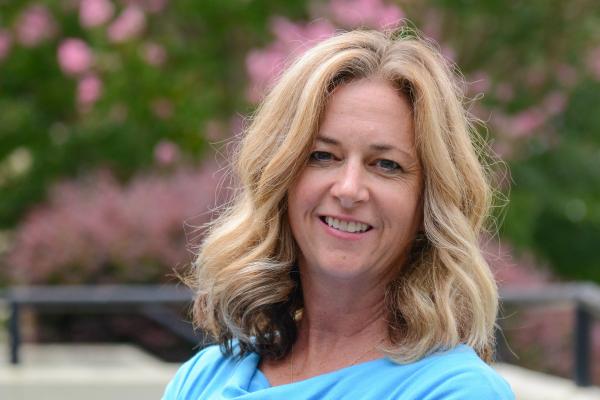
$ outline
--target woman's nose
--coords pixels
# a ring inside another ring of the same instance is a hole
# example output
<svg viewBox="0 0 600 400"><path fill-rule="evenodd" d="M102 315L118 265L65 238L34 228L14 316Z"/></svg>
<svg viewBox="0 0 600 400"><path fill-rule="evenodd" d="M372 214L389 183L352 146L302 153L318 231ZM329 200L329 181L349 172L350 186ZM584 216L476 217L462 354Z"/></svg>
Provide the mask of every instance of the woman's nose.
<svg viewBox="0 0 600 400"><path fill-rule="evenodd" d="M365 180L364 172L362 169L362 165L357 165L357 163L352 163L348 162L340 169L331 190L332 195L339 200L342 207L345 208L353 208L361 203L366 202L369 198L369 192Z"/></svg>

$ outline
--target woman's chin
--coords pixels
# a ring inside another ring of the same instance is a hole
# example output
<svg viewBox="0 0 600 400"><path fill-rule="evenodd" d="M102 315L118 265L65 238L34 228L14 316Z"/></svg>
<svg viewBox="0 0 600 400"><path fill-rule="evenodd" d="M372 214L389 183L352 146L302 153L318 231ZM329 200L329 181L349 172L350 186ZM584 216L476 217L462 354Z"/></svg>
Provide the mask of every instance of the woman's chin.
<svg viewBox="0 0 600 400"><path fill-rule="evenodd" d="M344 262L332 262L334 261L326 262L318 266L309 267L309 274L320 278L348 281L355 279L360 279L364 284L364 279L368 279L370 275L375 275L373 269L370 265L356 262L358 260L352 260L354 262L347 262L351 260Z"/></svg>

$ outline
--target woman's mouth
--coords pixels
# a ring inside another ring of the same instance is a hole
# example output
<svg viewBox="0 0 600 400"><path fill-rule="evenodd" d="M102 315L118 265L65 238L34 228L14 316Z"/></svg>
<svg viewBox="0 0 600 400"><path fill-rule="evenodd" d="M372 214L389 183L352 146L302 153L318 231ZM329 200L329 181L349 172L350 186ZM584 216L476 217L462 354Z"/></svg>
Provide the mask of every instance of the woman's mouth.
<svg viewBox="0 0 600 400"><path fill-rule="evenodd" d="M344 232L351 233L363 233L373 228L370 225L356 221L346 221L338 219L333 217L327 216L321 216L320 219L331 228Z"/></svg>

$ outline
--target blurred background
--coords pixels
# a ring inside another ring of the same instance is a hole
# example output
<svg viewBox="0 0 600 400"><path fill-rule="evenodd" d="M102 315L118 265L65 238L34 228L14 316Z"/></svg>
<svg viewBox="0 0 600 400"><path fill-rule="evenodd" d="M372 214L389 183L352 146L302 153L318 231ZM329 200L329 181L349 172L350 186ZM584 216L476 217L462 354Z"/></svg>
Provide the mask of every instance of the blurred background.
<svg viewBox="0 0 600 400"><path fill-rule="evenodd" d="M274 77L290 59L338 30L360 27L382 28L403 20L437 42L446 58L458 65L464 77L468 105L472 114L481 120L480 132L507 166L497 165L497 181L508 202L499 197L496 225L498 229L482 241L501 288L518 288L524 292L570 281L600 283L600 7L596 0L540 0L518 1L486 0L201 0L84 0L22 1L0 0L0 289L16 285L176 284L178 274L186 270L203 233L197 228L207 221L226 196L228 182L223 172L227 164L228 144L238 133ZM140 315L43 314L31 310L22 316L23 341L33 343L131 342L163 360L179 363L195 352L193 346ZM574 315L572 306L562 304L531 307L506 306L500 322L512 354L510 362L537 371L570 378L573 367ZM592 322L590 355L593 382L600 385L600 325ZM4 328L8 328L8 313L0 316Z"/></svg>

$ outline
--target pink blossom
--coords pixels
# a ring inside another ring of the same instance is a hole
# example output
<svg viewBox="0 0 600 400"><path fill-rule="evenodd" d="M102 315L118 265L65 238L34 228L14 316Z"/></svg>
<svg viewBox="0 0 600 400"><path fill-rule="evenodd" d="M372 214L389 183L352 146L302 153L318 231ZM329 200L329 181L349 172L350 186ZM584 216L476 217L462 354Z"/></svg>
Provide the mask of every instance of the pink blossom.
<svg viewBox="0 0 600 400"><path fill-rule="evenodd" d="M296 24L280 16L272 21L271 28L277 40L265 49L251 51L246 58L246 67L250 80L250 86L247 95L250 101L256 102L260 99L272 81L284 67L287 60L295 58L320 41L331 36L336 32L334 27L328 20L320 20L306 25Z"/></svg>
<svg viewBox="0 0 600 400"><path fill-rule="evenodd" d="M21 15L18 17L15 28L17 41L25 47L33 47L50 38L56 33L56 24L50 12L46 6L38 4L34 4L23 11Z"/></svg>
<svg viewBox="0 0 600 400"><path fill-rule="evenodd" d="M446 59L447 60L453 63L456 61L457 54L453 47L449 45L442 45L441 49L440 49L442 54Z"/></svg>
<svg viewBox="0 0 600 400"><path fill-rule="evenodd" d="M306 24L296 24L282 17L276 17L271 22L271 30L275 35L281 47L285 46L292 54L300 54L320 41L330 37L335 33L335 29L329 21L322 19Z"/></svg>
<svg viewBox="0 0 600 400"><path fill-rule="evenodd" d="M167 99L161 98L155 100L151 103L151 107L152 111L158 118L163 119L167 119L171 117L173 113L173 104Z"/></svg>
<svg viewBox="0 0 600 400"><path fill-rule="evenodd" d="M151 65L156 66L160 66L164 64L166 60L166 52L163 46L156 43L147 43L143 49L143 57L146 62Z"/></svg>
<svg viewBox="0 0 600 400"><path fill-rule="evenodd" d="M12 39L10 34L8 31L0 29L0 61L4 60L7 57L11 47L12 43Z"/></svg>
<svg viewBox="0 0 600 400"><path fill-rule="evenodd" d="M592 75L595 79L600 80L600 45L589 52L586 58L586 63L588 68Z"/></svg>
<svg viewBox="0 0 600 400"><path fill-rule="evenodd" d="M487 92L490 86L490 80L489 76L486 72L482 71L478 71L473 74L472 78L470 79L471 83L470 88L471 92L476 93L482 93Z"/></svg>
<svg viewBox="0 0 600 400"><path fill-rule="evenodd" d="M550 115L555 115L560 113L564 111L567 101L566 95L562 92L558 91L554 91L548 95L544 98L542 106L545 111Z"/></svg>
<svg viewBox="0 0 600 400"><path fill-rule="evenodd" d="M577 71L571 66L567 64L561 64L556 67L556 72L558 80L561 84L568 88L573 87L577 82Z"/></svg>
<svg viewBox="0 0 600 400"><path fill-rule="evenodd" d="M115 8L113 4L110 0L82 0L80 4L79 17L81 25L89 28L99 26L104 24L113 16Z"/></svg>
<svg viewBox="0 0 600 400"><path fill-rule="evenodd" d="M330 4L330 11L335 20L339 21L343 25L354 28L364 26L379 29L385 28L398 23L402 19L404 15L401 9L394 5L385 5L382 0L332 0Z"/></svg>
<svg viewBox="0 0 600 400"><path fill-rule="evenodd" d="M513 156L514 150L514 146L504 141L499 138L495 138L497 139L491 144L491 148L494 153L504 160L509 159Z"/></svg>
<svg viewBox="0 0 600 400"><path fill-rule="evenodd" d="M279 41L289 44L295 43L297 46L298 42L303 42L304 36L305 31L304 26L298 23L295 23L283 17L274 17L271 22L271 29L274 34Z"/></svg>
<svg viewBox="0 0 600 400"><path fill-rule="evenodd" d="M160 165L164 166L168 166L173 164L179 159L180 153L178 146L174 143L170 141L166 140L161 140L155 147L154 151L154 155L156 162Z"/></svg>
<svg viewBox="0 0 600 400"><path fill-rule="evenodd" d="M164 10L168 2L168 0L145 0L144 3L144 8L147 12L152 13L158 13Z"/></svg>
<svg viewBox="0 0 600 400"><path fill-rule="evenodd" d="M400 8L395 5L388 5L381 8L380 7L379 14L375 16L374 21L374 28L381 29L393 27L399 24L404 17L404 13Z"/></svg>
<svg viewBox="0 0 600 400"><path fill-rule="evenodd" d="M546 124L549 114L540 107L533 106L514 115L507 115L498 110L492 114L491 122L498 131L509 137L519 138L528 137L535 133Z"/></svg>
<svg viewBox="0 0 600 400"><path fill-rule="evenodd" d="M243 117L239 114L235 114L230 118L229 123L229 131L231 132L233 136L239 136L244 131L245 127L245 122L246 122Z"/></svg>
<svg viewBox="0 0 600 400"><path fill-rule="evenodd" d="M141 34L146 25L146 17L144 11L136 5L131 5L126 7L113 23L108 28L108 36L111 41L116 42L124 42Z"/></svg>
<svg viewBox="0 0 600 400"><path fill-rule="evenodd" d="M158 13L164 10L164 9L168 3L168 0L122 0L122 2L129 6L135 6L139 7L145 11L149 13Z"/></svg>
<svg viewBox="0 0 600 400"><path fill-rule="evenodd" d="M500 109L496 108L491 110L490 115L490 124L494 126L498 133L503 134L507 134L507 131L510 131L510 127L512 123L512 119L507 115Z"/></svg>
<svg viewBox="0 0 600 400"><path fill-rule="evenodd" d="M525 81L527 85L534 88L538 88L542 86L545 81L546 77L544 72L541 68L537 67L537 68L534 67L527 71L525 75Z"/></svg>
<svg viewBox="0 0 600 400"><path fill-rule="evenodd" d="M431 8L426 12L424 20L424 24L422 29L425 35L430 38L441 43L442 35L441 29L443 25L443 16L439 10L434 8Z"/></svg>
<svg viewBox="0 0 600 400"><path fill-rule="evenodd" d="M74 38L69 38L62 41L58 48L57 54L58 58L58 62L63 72L68 75L79 75L89 70L93 61L93 55L87 43L80 39Z"/></svg>
<svg viewBox="0 0 600 400"><path fill-rule="evenodd" d="M548 270L537 263L531 254L520 255L519 257L515 256L515 251L513 247L510 243L491 238L486 238L481 244L483 255L490 266L500 287L508 286L531 287L539 287L551 282L552 277Z"/></svg>
<svg viewBox="0 0 600 400"><path fill-rule="evenodd" d="M469 113L478 119L484 121L488 121L490 120L491 110L487 108L480 102L474 102L470 104L468 109Z"/></svg>
<svg viewBox="0 0 600 400"><path fill-rule="evenodd" d="M511 101L514 97L514 91L512 85L508 83L504 82L498 84L495 88L495 96L500 100L504 102L506 102Z"/></svg>
<svg viewBox="0 0 600 400"><path fill-rule="evenodd" d="M85 108L90 106L98 100L102 93L103 84L99 77L95 75L90 74L85 76L78 82L77 89L77 103L81 106Z"/></svg>
<svg viewBox="0 0 600 400"><path fill-rule="evenodd" d="M544 125L547 119L547 115L537 108L529 108L513 116L511 121L509 134L519 137L529 136Z"/></svg>
<svg viewBox="0 0 600 400"><path fill-rule="evenodd" d="M216 120L210 120L205 123L204 129L204 135L208 140L215 141L223 138L224 133L222 124Z"/></svg>
<svg viewBox="0 0 600 400"><path fill-rule="evenodd" d="M250 80L250 85L247 94L247 98L253 102L258 102L262 97L272 81L283 68L287 52L274 46L261 50L253 50L246 56L246 67Z"/></svg>

